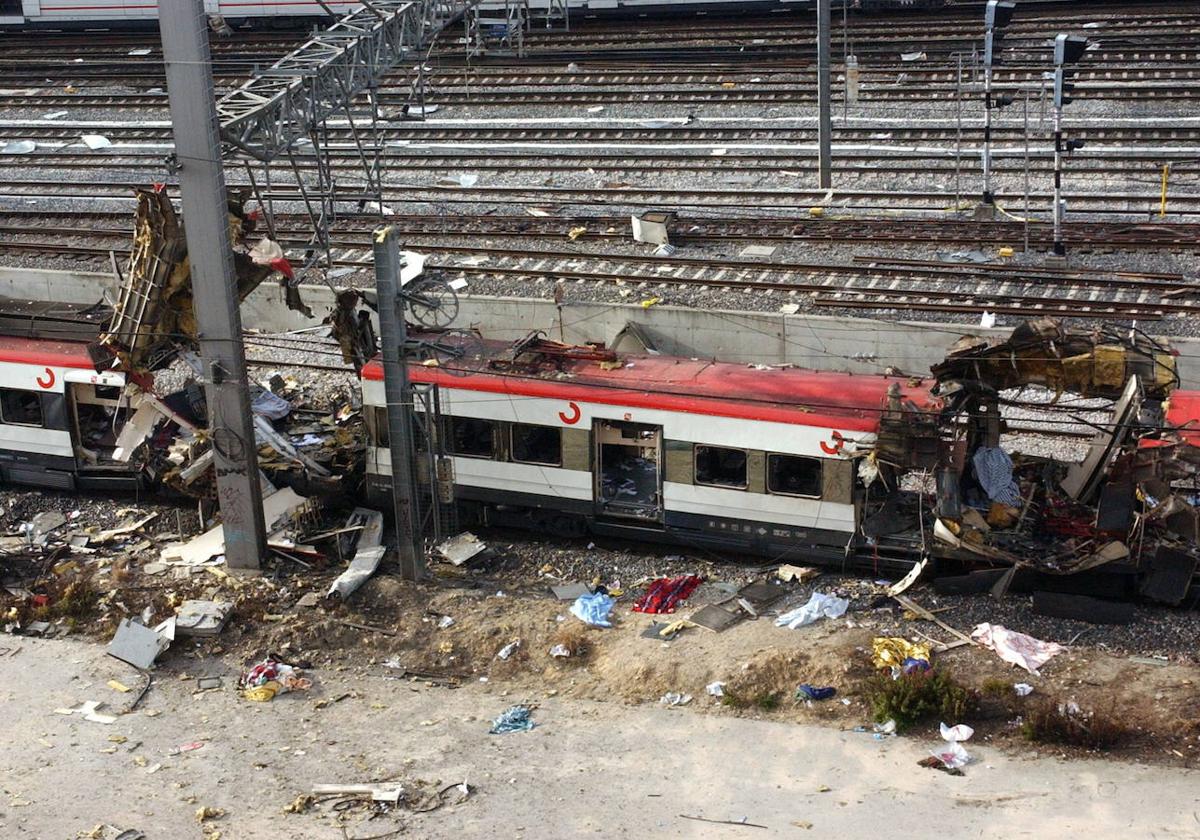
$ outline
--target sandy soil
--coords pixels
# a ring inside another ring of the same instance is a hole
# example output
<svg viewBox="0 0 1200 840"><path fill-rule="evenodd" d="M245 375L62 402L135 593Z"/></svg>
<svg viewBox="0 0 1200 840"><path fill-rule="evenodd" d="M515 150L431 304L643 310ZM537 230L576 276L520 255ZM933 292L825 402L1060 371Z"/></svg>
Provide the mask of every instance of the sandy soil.
<svg viewBox="0 0 1200 840"><path fill-rule="evenodd" d="M1200 776L1195 771L1096 761L1061 761L971 744L977 759L959 779L915 767L934 741L922 738L875 741L870 734L677 710L510 693L476 682L454 690L331 670L317 671L314 689L256 705L233 691L233 675L219 659L190 660L180 676L163 672L137 709L108 726L55 714L54 708L100 699L118 712L131 701L105 684L113 678L139 686L139 676L91 643L21 639L19 653L0 658L3 702L0 815L6 837L57 840L85 835L99 824L138 828L154 838L371 838L401 828L412 837L570 837L594 834L664 837L877 836L882 824L891 836L939 835L983 838L1117 836L1195 837L1200 830ZM346 812L346 835L328 805L286 815L282 809L316 783L352 783L392 777L429 790L465 780L475 788L470 799L418 816L403 810L365 822L361 812ZM487 735L487 719L518 699L540 703L533 732ZM223 688L195 694L197 675L224 674ZM680 815L753 822L766 829L701 823ZM224 809L224 816L199 824L194 815L199 807ZM173 755L175 747L199 741L201 748ZM320 703L348 692L353 696L339 702Z"/></svg>

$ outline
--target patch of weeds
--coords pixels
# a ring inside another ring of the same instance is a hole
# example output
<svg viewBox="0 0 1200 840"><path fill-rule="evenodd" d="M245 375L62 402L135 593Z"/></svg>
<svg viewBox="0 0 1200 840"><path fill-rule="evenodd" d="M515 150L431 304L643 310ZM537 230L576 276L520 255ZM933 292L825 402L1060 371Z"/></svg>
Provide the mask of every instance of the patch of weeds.
<svg viewBox="0 0 1200 840"><path fill-rule="evenodd" d="M981 693L986 696L995 698L1006 699L1013 694L1012 684L1006 680L993 677L983 681L980 688Z"/></svg>
<svg viewBox="0 0 1200 840"><path fill-rule="evenodd" d="M766 691L741 692L737 690L731 690L727 685L724 690L724 694L721 701L723 705L738 709L757 708L762 711L774 711L782 705L782 692Z"/></svg>
<svg viewBox="0 0 1200 840"><path fill-rule="evenodd" d="M34 610L34 615L37 620L51 621L62 619L68 619L72 627L87 620L95 614L98 602L102 594L95 586L90 576L81 576L74 579L63 588L49 604Z"/></svg>
<svg viewBox="0 0 1200 840"><path fill-rule="evenodd" d="M873 676L864 687L862 693L871 704L875 720L881 723L894 719L898 731L904 731L922 722L940 720L956 722L977 709L979 697L977 693L957 682L948 672L937 670L913 672L893 680L889 674L883 673Z"/></svg>
<svg viewBox="0 0 1200 840"><path fill-rule="evenodd" d="M1112 708L1104 710L1096 709L1086 711L1073 702L1062 703L1052 698L1044 698L1032 704L1025 714L1021 727L1021 733L1026 739L1038 743L1066 745L1096 750L1111 749L1131 737L1131 732L1114 713Z"/></svg>

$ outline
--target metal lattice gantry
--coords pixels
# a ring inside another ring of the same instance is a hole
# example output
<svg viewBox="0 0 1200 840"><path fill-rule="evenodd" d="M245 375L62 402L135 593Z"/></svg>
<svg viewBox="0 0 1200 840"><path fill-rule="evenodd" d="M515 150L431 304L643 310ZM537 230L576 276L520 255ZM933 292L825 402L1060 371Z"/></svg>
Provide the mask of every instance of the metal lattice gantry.
<svg viewBox="0 0 1200 840"><path fill-rule="evenodd" d="M385 73L402 62L419 60L422 46L448 24L460 17L475 0L371 0L263 71L217 102L222 140L261 161L267 162L288 151L298 139L308 137L313 129L332 114L347 107L349 100L378 84Z"/></svg>

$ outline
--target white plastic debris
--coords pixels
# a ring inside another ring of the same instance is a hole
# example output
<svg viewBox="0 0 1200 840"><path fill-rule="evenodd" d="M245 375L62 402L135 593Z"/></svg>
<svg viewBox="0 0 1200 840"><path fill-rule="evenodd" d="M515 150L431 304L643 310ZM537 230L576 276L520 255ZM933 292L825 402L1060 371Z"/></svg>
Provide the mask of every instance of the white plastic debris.
<svg viewBox="0 0 1200 840"><path fill-rule="evenodd" d="M812 623L822 618L838 618L844 615L849 605L849 600L818 592L814 592L807 603L802 606L781 615L775 621L776 626L785 626L792 630Z"/></svg>
<svg viewBox="0 0 1200 840"><path fill-rule="evenodd" d="M129 51L128 54L130 56L145 56L151 54L151 49L147 47L142 47L140 48L135 48Z"/></svg>
<svg viewBox="0 0 1200 840"><path fill-rule="evenodd" d="M896 735L897 724L894 719L890 719L882 724L878 723L874 725L873 729L876 734L883 736L892 736Z"/></svg>
<svg viewBox="0 0 1200 840"><path fill-rule="evenodd" d="M439 620L437 625L439 629L446 629L454 625L455 621L450 615L444 615Z"/></svg>
<svg viewBox="0 0 1200 840"><path fill-rule="evenodd" d="M23 154L28 154L34 152L36 148L36 142L28 140L20 140L16 141L10 141L4 144L2 149L0 149L0 154L8 154L12 155Z"/></svg>
<svg viewBox="0 0 1200 840"><path fill-rule="evenodd" d="M974 729L968 725L960 724L951 727L942 722L940 725L940 733L943 740L956 742L969 740L974 735Z"/></svg>
<svg viewBox="0 0 1200 840"><path fill-rule="evenodd" d="M684 706L692 701L692 695L678 692L666 692L660 699L660 703L669 707Z"/></svg>
<svg viewBox="0 0 1200 840"><path fill-rule="evenodd" d="M600 113L605 110L605 106L601 105L595 105L587 108L587 113Z"/></svg>
<svg viewBox="0 0 1200 840"><path fill-rule="evenodd" d="M504 646L497 654L497 658L504 660L509 659L519 648L521 644L520 638Z"/></svg>
<svg viewBox="0 0 1200 840"><path fill-rule="evenodd" d="M62 110L49 113L42 116L41 119L46 120L53 120L60 119L68 114L67 110Z"/></svg>
<svg viewBox="0 0 1200 840"><path fill-rule="evenodd" d="M1025 683L1018 683L1013 686L1015 692L1018 696L1023 697L1030 695L1033 691L1033 686Z"/></svg>
<svg viewBox="0 0 1200 840"><path fill-rule="evenodd" d="M82 142L91 150L103 150L111 147L112 143L108 138L101 135L86 134L81 136Z"/></svg>
<svg viewBox="0 0 1200 840"><path fill-rule="evenodd" d="M981 314L980 321L980 328L991 328L995 326L996 318L995 314L990 312L985 311Z"/></svg>
<svg viewBox="0 0 1200 840"><path fill-rule="evenodd" d="M549 651L549 656L557 658L567 658L571 655L570 651L565 645L560 643L553 646Z"/></svg>
<svg viewBox="0 0 1200 840"><path fill-rule="evenodd" d="M716 698L720 698L724 696L724 688L727 683L720 681L716 681L706 685L706 691L708 695Z"/></svg>
<svg viewBox="0 0 1200 840"><path fill-rule="evenodd" d="M947 768L958 769L971 762L971 757L958 741L948 741L945 745L937 750L931 751L931 755L941 761Z"/></svg>

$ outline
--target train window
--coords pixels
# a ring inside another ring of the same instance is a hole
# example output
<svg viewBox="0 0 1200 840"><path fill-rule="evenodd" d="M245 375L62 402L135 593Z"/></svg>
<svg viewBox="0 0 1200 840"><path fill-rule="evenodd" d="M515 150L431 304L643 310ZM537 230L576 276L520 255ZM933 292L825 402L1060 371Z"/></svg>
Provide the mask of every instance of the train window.
<svg viewBox="0 0 1200 840"><path fill-rule="evenodd" d="M696 484L744 489L748 486L747 477L747 454L746 450L712 446L699 445L695 446L695 468L694 479Z"/></svg>
<svg viewBox="0 0 1200 840"><path fill-rule="evenodd" d="M560 428L527 424L514 423L511 428L511 457L514 462L537 464L553 466L562 466L562 440Z"/></svg>
<svg viewBox="0 0 1200 840"><path fill-rule="evenodd" d="M119 386L112 386L96 385L94 388L94 394L97 399L116 401L120 401L123 394L123 389Z"/></svg>
<svg viewBox="0 0 1200 840"><path fill-rule="evenodd" d="M0 417L5 424L39 426L43 426L43 416L40 399L40 394L36 392L6 388L0 388Z"/></svg>
<svg viewBox="0 0 1200 840"><path fill-rule="evenodd" d="M494 453L495 426L494 421L453 416L450 420L450 449L453 454L473 457L492 458Z"/></svg>
<svg viewBox="0 0 1200 840"><path fill-rule="evenodd" d="M820 459L800 456L777 454L769 454L768 459L767 482L768 490L772 493L801 496L820 497L822 492L822 464Z"/></svg>

